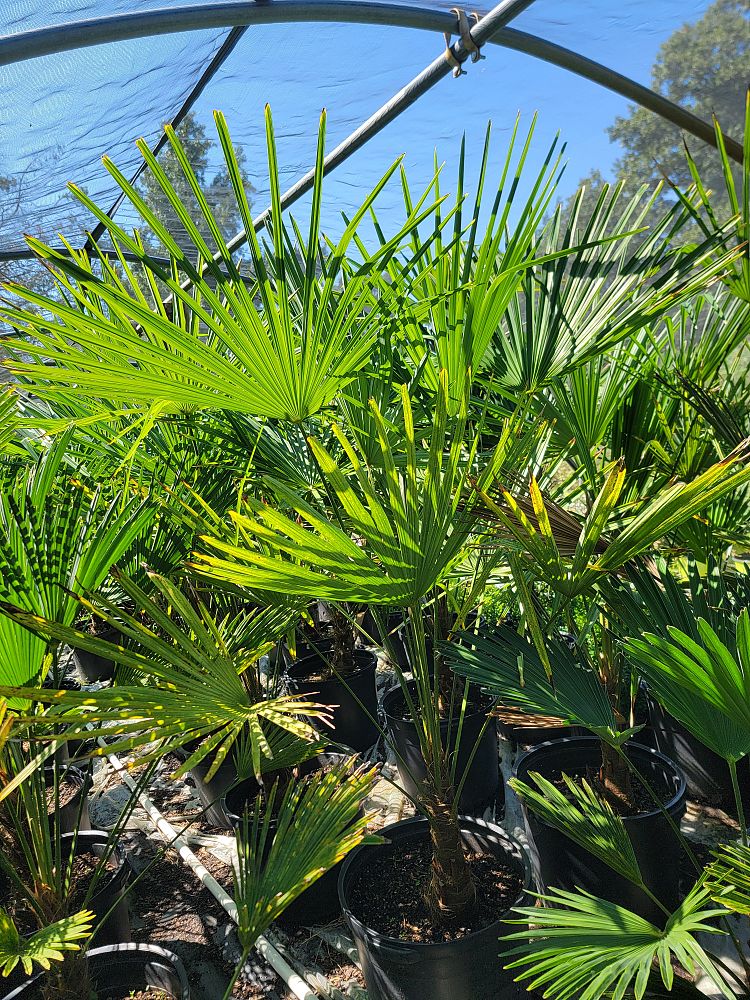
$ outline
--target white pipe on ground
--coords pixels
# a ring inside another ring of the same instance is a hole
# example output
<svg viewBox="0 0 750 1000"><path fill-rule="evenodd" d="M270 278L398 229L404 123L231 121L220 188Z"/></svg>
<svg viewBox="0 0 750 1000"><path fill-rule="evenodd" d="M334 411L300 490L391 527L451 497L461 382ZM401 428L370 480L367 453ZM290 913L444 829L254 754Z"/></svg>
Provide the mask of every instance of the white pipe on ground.
<svg viewBox="0 0 750 1000"><path fill-rule="evenodd" d="M237 924L237 908L233 899L207 870L180 835L175 830L145 793L140 791L138 798L140 805L144 808L155 828L191 869L221 905L233 921ZM255 946L256 950L283 980L289 989L298 1000L319 1000L319 996L310 989L305 982L287 962L266 937L260 936ZM117 756L109 753L108 760L113 769L133 792L137 791L137 785ZM103 738L98 738L100 746L107 748Z"/></svg>

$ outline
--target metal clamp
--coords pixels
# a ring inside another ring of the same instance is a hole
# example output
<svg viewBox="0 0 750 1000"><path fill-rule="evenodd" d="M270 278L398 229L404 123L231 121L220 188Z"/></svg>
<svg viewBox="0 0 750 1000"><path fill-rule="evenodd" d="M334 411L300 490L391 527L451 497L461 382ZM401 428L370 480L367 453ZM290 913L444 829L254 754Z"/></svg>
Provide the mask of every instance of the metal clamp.
<svg viewBox="0 0 750 1000"><path fill-rule="evenodd" d="M481 53L481 49L471 34L469 19L465 11L461 8L456 7L451 10L457 16L458 30L464 53L470 56L473 63L485 58ZM452 68L454 79L466 74L462 67L462 61L457 58L450 40L452 35L447 32L443 34L446 44L445 57ZM478 13L472 12L471 16L475 24L479 22L480 18Z"/></svg>

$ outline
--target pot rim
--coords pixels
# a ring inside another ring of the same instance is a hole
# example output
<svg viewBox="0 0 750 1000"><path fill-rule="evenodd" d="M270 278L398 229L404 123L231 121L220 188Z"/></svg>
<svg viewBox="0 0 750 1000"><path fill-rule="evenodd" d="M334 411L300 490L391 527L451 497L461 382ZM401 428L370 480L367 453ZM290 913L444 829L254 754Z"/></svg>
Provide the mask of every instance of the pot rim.
<svg viewBox="0 0 750 1000"><path fill-rule="evenodd" d="M96 899L107 886L125 874L129 874L127 870L128 860L127 851L118 836L110 855L110 861L114 861L116 866L108 872L104 870L98 879L96 888L88 903ZM72 841L74 837L76 851L84 851L89 850L94 846L98 846L98 840L90 844L94 837L103 838L102 847L109 843L110 833L102 830L93 829L61 834L60 838L62 842ZM99 946L104 948L114 946Z"/></svg>
<svg viewBox="0 0 750 1000"><path fill-rule="evenodd" d="M430 950L442 949L448 951L470 948L479 935L485 935L494 928L500 929L503 920L516 906L521 905L534 887L534 880L528 853L521 843L497 824L472 816L459 814L458 819L461 829L470 825L477 826L509 843L518 851L518 860L524 871L522 888L517 899L490 924L461 938L450 941L430 942L411 942L384 934L367 926L352 912L345 898L344 888L350 869L356 860L361 857L370 845L361 845L353 850L343 861L338 880L338 892L342 913L347 921L355 925L369 941L375 939L389 949L407 951L425 954ZM409 829L417 831L419 827L427 828L427 820L420 815L391 824L377 831L379 835L387 837L389 831Z"/></svg>
<svg viewBox="0 0 750 1000"><path fill-rule="evenodd" d="M343 683L377 668L377 654L369 649L360 647L354 649L353 654L355 660L367 657L367 662L357 666L355 670L345 675L334 674L330 677L320 681L313 681L309 682L322 684L336 681ZM286 668L285 673L294 680L305 680L307 674L299 669L308 661L322 662L322 658L316 653L311 653L296 660Z"/></svg>
<svg viewBox="0 0 750 1000"><path fill-rule="evenodd" d="M664 809L668 810L686 796L687 786L686 778L679 766L666 755L657 750L637 742L630 742L625 745L625 751L632 750L657 759L665 770L673 772L677 779L677 788L674 792L663 804ZM595 744L601 745L602 741L597 735L564 737L543 742L522 754L515 763L513 769L513 777L517 778L519 769L529 758L538 753L554 748L573 743L578 744L581 750L591 747ZM663 814L661 809L655 808L645 812L639 812L632 816L622 817L626 823L636 820L648 819ZM546 826L550 825L536 815L535 820Z"/></svg>
<svg viewBox="0 0 750 1000"><path fill-rule="evenodd" d="M382 695L380 701L382 710L386 718L394 720L398 722L412 722L412 718L399 715L393 715L388 708L388 702L392 700L397 694L402 693L402 685L397 681L393 686L389 687ZM494 700L491 696L487 696L487 704L466 712L464 716L464 723L469 719L477 717L485 717L490 709L494 707ZM457 714L453 720L453 725L458 725L461 716ZM448 725L448 719L441 719L441 724ZM407 680L407 686L412 686L414 682Z"/></svg>
<svg viewBox="0 0 750 1000"><path fill-rule="evenodd" d="M178 955L172 951L157 944L149 942L124 942L111 945L105 945L96 947L87 951L88 958L102 956L114 953L119 954L126 953L160 957L173 967L179 981L182 997L178 1000L190 1000L190 993L189 982L184 964Z"/></svg>
<svg viewBox="0 0 750 1000"><path fill-rule="evenodd" d="M178 1000L190 1000L189 983L184 965L179 957L173 952L159 945L148 942L124 942L115 944L98 946L84 950L88 959L102 957L114 953L120 954L124 952L155 956L164 960L172 966L178 978L182 995ZM8 1000L12 1000L15 996L32 984L42 979L47 971L41 970L30 975L8 995Z"/></svg>

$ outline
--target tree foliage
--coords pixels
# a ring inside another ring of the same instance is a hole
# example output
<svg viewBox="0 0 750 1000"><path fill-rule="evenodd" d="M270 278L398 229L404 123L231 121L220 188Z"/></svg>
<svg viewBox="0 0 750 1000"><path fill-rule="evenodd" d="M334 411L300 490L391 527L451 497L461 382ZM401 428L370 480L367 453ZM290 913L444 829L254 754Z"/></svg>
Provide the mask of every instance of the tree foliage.
<svg viewBox="0 0 750 1000"><path fill-rule="evenodd" d="M212 210L213 215L225 240L230 239L243 227L231 181L226 166L220 157L220 164L212 167L212 148L216 143L208 136L206 128L191 110L185 117L175 131L187 159ZM183 223L165 194L162 185L153 171L146 167L137 186L158 219L181 246L190 245L190 239ZM201 215L195 194L192 190L171 144L167 143L158 158L159 164L193 219L199 220ZM248 201L252 207L251 196L255 190L247 173L245 151L236 145L235 150L240 175ZM147 248L154 250L160 247L160 242L153 232L147 229L143 233ZM199 227L204 238L211 242L209 227L199 221Z"/></svg>
<svg viewBox="0 0 750 1000"><path fill-rule="evenodd" d="M745 95L750 79L750 8L745 0L715 0L698 21L684 24L669 36L661 46L651 71L650 87L709 123L715 116L726 135L742 140ZM688 136L655 113L641 106L631 105L625 115L618 116L607 131L611 140L621 147L622 153L615 162L612 171L615 181L624 183L625 192L632 193L647 180L654 186L666 176L674 184L684 187L691 185L691 175L685 155L686 142L705 186L718 193L721 207L728 214L729 205L724 193L721 158L714 148L692 136ZM592 207L603 190L605 179L600 170L595 169L580 182L587 190L586 205ZM669 188L663 188L658 201L670 200Z"/></svg>

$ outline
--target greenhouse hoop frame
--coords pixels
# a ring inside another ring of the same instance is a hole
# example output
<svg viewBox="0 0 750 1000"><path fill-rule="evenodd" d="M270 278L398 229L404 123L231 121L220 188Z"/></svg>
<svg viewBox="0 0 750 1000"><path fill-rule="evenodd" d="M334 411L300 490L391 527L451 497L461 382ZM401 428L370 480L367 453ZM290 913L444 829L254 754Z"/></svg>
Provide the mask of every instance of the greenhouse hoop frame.
<svg viewBox="0 0 750 1000"><path fill-rule="evenodd" d="M713 125L639 82L579 53L533 34L507 26L530 6L535 0L504 0L475 22L467 40L465 12L458 7L448 11L434 7L402 4L388 0L222 0L210 3L197 3L83 19L71 24L56 24L0 37L0 66L80 48L159 35L218 28L232 29L170 122L177 128L251 25L298 22L324 22L380 25L443 32L447 42L453 34L460 36L424 70L383 105L326 156L325 173L332 171L451 71L460 76L460 66L487 43L528 55L583 77L646 108L686 132L715 147L717 143ZM312 181L312 171L302 177L282 196L282 207L286 208L307 192ZM725 149L731 159L742 164L743 146L732 137L724 136ZM30 250L0 250L0 262L34 257ZM82 249L90 249L105 229L100 222L89 235ZM244 244L247 235L241 230L227 244L232 251ZM267 221L270 210L266 209L253 222L257 230ZM152 149L157 156L167 139L163 133ZM123 200L120 194L107 213L112 218ZM143 162L131 179L135 183L145 167Z"/></svg>

